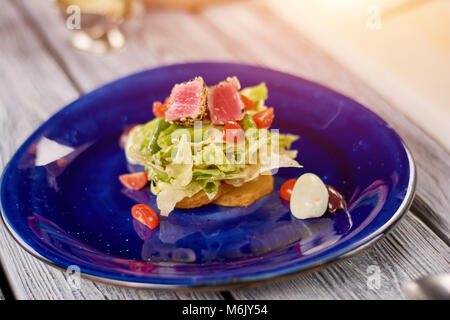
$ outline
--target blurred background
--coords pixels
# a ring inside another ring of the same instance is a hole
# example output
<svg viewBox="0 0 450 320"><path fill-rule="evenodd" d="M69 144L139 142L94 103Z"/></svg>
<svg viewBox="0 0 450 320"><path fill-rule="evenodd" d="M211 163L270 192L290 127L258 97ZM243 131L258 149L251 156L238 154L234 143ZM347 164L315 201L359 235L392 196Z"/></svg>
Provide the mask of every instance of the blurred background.
<svg viewBox="0 0 450 320"><path fill-rule="evenodd" d="M353 83L359 81L381 96L389 104L450 151L450 0L186 0L4 0L3 26L11 36L15 25L17 29L23 28L17 20L7 24L17 14L33 31L34 35L73 82L79 93L88 91L106 82L135 71L171 63L204 60L238 61L266 66L298 75L324 84L342 92L363 103L371 104L348 80L342 77L342 69L353 76ZM40 64L39 58L36 52L34 57L27 56L31 64ZM10 53L4 45L3 60ZM28 41L24 37L22 46ZM394 118L398 114L386 115Z"/></svg>
<svg viewBox="0 0 450 320"><path fill-rule="evenodd" d="M450 0L319 0L315 1L289 0L283 1L265 0L269 7L281 17L309 38L379 92L404 113L416 121L418 125L424 128L450 149Z"/></svg>

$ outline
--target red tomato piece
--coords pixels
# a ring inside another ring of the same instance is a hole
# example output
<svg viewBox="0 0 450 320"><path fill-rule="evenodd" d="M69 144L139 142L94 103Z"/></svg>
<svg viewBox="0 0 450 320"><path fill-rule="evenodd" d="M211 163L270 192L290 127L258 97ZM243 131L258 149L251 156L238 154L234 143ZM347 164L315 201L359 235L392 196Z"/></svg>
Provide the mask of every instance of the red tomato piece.
<svg viewBox="0 0 450 320"><path fill-rule="evenodd" d="M159 224L159 218L154 209L153 209L147 205L143 204L137 204L133 206L131 210L133 218L137 219L137 220L151 229L155 229Z"/></svg>
<svg viewBox="0 0 450 320"><path fill-rule="evenodd" d="M266 129L270 127L273 121L274 117L274 111L272 107L270 107L253 115L253 119L256 125L259 129Z"/></svg>
<svg viewBox="0 0 450 320"><path fill-rule="evenodd" d="M155 101L153 104L153 109L152 107L153 113L154 115L159 118L164 118L165 116L165 112L167 111L167 107L169 99L168 96L163 104L161 101Z"/></svg>
<svg viewBox="0 0 450 320"><path fill-rule="evenodd" d="M128 261L127 263L129 264L130 270L137 272L137 273L145 275L146 274L152 273L153 270L157 268L157 265L148 262L140 261Z"/></svg>
<svg viewBox="0 0 450 320"><path fill-rule="evenodd" d="M298 179L290 179L286 181L282 184L282 185L279 193L281 198L286 200L290 201L291 197L292 191L297 180Z"/></svg>
<svg viewBox="0 0 450 320"><path fill-rule="evenodd" d="M37 150L37 145L35 144L33 144L29 147L28 152L31 154L36 154Z"/></svg>
<svg viewBox="0 0 450 320"><path fill-rule="evenodd" d="M66 166L68 164L68 160L67 160L64 158L60 158L59 160L58 158L56 162L57 166L62 167Z"/></svg>
<svg viewBox="0 0 450 320"><path fill-rule="evenodd" d="M241 99L244 105L245 110L250 110L254 109L255 105L255 102L247 97L245 95L241 94Z"/></svg>
<svg viewBox="0 0 450 320"><path fill-rule="evenodd" d="M148 176L146 172L136 172L138 173L124 174L119 176L119 179L122 184L127 188L133 190L139 190L143 188L147 185L148 181Z"/></svg>
<svg viewBox="0 0 450 320"><path fill-rule="evenodd" d="M224 129L223 140L230 143L237 143L243 140L245 136L244 135L244 131L240 125L236 122L234 121L229 121L225 124Z"/></svg>

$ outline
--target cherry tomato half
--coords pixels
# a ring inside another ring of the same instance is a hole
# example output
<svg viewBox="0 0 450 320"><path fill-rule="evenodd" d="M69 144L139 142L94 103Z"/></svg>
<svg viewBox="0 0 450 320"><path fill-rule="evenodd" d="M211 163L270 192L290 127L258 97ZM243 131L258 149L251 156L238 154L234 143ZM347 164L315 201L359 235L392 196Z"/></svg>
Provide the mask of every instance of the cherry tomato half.
<svg viewBox="0 0 450 320"><path fill-rule="evenodd" d="M245 110L250 110L254 109L255 105L255 102L247 97L245 95L241 94L241 99L244 105Z"/></svg>
<svg viewBox="0 0 450 320"><path fill-rule="evenodd" d="M32 155L36 154L38 148L36 144L33 144L29 147L28 152L30 154L34 154Z"/></svg>
<svg viewBox="0 0 450 320"><path fill-rule="evenodd" d="M169 103L169 98L167 97L163 103L160 101L155 101L152 108L153 112L154 115L159 118L164 118L165 116L165 112L167 111L168 101Z"/></svg>
<svg viewBox="0 0 450 320"><path fill-rule="evenodd" d="M245 136L244 135L244 131L240 125L236 122L234 121L229 121L225 124L224 129L223 140L230 143L237 143L243 140Z"/></svg>
<svg viewBox="0 0 450 320"><path fill-rule="evenodd" d="M143 188L147 185L148 181L148 176L146 172L136 172L138 173L124 174L119 176L119 179L122 184L127 188L133 190L139 190Z"/></svg>
<svg viewBox="0 0 450 320"><path fill-rule="evenodd" d="M151 229L155 229L159 224L159 218L154 209L153 209L147 205L143 204L137 204L133 206L131 210L133 218L137 219L137 220Z"/></svg>
<svg viewBox="0 0 450 320"><path fill-rule="evenodd" d="M255 123L259 129L266 129L270 127L273 121L274 117L274 111L272 107L270 107L253 115L253 119Z"/></svg>
<svg viewBox="0 0 450 320"><path fill-rule="evenodd" d="M145 275L151 273L155 268L156 270L157 266L158 265L147 262L141 261L134 261L133 260L126 262L129 264L130 270L131 270L140 274L141 274Z"/></svg>
<svg viewBox="0 0 450 320"><path fill-rule="evenodd" d="M282 185L279 193L281 198L286 200L290 201L291 197L292 191L297 180L298 179L290 179L286 181L282 184Z"/></svg>
<svg viewBox="0 0 450 320"><path fill-rule="evenodd" d="M60 158L59 160L58 158L56 162L57 166L61 167L65 167L68 163L68 160L64 158Z"/></svg>

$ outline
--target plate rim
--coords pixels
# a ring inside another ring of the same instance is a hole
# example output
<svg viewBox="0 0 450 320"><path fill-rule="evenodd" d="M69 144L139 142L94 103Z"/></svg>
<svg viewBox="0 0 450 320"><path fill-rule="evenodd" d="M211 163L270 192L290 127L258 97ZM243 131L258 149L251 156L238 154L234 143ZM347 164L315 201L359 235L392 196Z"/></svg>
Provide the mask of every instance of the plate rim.
<svg viewBox="0 0 450 320"><path fill-rule="evenodd" d="M85 279L118 286L132 288L174 290L192 289L205 290L226 290L234 288L259 284L289 278L301 274L324 268L357 254L370 247L391 230L410 208L416 191L417 178L416 165L413 157L409 149L397 131L391 128L399 139L407 156L409 171L409 179L405 196L398 208L384 224L373 232L354 243L328 255L318 260L314 260L302 266L295 265L265 272L257 275L247 275L234 278L219 280L201 280L195 283L169 284L123 280L100 276L81 271L80 276ZM10 224L4 214L5 210L3 206L3 181L12 161L23 148L44 126L65 109L80 99L96 91L121 80L147 72L161 69L206 64L234 65L236 66L256 68L289 76L320 87L338 94L356 103L370 113L387 123L383 118L370 109L353 99L331 88L305 78L286 72L251 64L243 63L216 61L197 61L193 62L169 64L129 74L106 83L80 96L60 109L52 115L37 128L33 132L19 147L7 163L0 178L0 212L1 220L12 237L23 249L34 257L55 268L65 273L66 269L38 252L23 240Z"/></svg>

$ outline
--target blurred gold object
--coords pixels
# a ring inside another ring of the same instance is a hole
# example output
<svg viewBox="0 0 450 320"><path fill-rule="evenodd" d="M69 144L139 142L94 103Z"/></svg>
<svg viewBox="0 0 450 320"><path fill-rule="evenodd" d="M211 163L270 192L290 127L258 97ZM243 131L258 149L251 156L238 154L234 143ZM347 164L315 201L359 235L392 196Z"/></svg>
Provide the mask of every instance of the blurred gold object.
<svg viewBox="0 0 450 320"><path fill-rule="evenodd" d="M241 1L239 0L53 0L58 6L65 17L67 27L73 31L71 39L71 45L76 49L98 55L102 55L113 49L118 49L124 46L126 42L125 36L120 29L120 26L125 20L142 12L146 9L160 8L171 9L182 9L195 11L209 5L227 2ZM78 21L79 26L73 27L72 23L78 13L79 17Z"/></svg>
<svg viewBox="0 0 450 320"><path fill-rule="evenodd" d="M117 49L123 47L126 42L125 37L119 27L121 23L135 13L139 3L137 0L55 0L64 16L68 19L75 14L79 14L79 26L73 29L71 41L72 46L83 51L95 54L102 55L113 49Z"/></svg>
<svg viewBox="0 0 450 320"><path fill-rule="evenodd" d="M74 5L78 6L81 10L82 13L96 14L101 15L112 17L118 19L122 19L131 13L132 10L133 0L56 0L57 4L65 11L68 6Z"/></svg>
<svg viewBox="0 0 450 320"><path fill-rule="evenodd" d="M241 0L143 0L147 8L165 8L178 9L199 10L204 7L211 5L228 2L243 1Z"/></svg>

